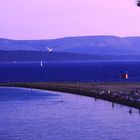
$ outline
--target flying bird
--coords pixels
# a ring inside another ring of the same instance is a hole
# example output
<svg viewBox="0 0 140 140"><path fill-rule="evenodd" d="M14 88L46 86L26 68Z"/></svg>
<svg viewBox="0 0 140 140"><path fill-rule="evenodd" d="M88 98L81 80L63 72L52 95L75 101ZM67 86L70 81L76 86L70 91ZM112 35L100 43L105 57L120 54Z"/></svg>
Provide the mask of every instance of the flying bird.
<svg viewBox="0 0 140 140"><path fill-rule="evenodd" d="M47 47L45 48L49 51L47 52L52 52L54 50L51 48Z"/></svg>

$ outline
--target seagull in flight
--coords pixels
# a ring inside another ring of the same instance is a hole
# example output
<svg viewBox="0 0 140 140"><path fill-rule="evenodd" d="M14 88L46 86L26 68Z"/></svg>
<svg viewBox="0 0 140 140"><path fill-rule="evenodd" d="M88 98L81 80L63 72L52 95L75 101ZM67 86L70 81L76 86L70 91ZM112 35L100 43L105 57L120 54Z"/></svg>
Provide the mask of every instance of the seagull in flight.
<svg viewBox="0 0 140 140"><path fill-rule="evenodd" d="M52 52L53 50L53 48L46 47L46 49L49 51L47 52Z"/></svg>

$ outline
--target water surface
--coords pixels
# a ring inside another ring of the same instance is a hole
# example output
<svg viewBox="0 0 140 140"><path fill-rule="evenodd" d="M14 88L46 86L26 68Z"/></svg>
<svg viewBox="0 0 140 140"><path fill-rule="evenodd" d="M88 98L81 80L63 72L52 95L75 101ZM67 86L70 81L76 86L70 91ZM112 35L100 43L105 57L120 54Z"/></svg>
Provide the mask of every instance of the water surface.
<svg viewBox="0 0 140 140"><path fill-rule="evenodd" d="M140 115L138 110L134 109L132 114L128 114L129 107L124 106L116 104L113 108L110 102L100 100L96 100L93 98L76 95L65 93L52 92L48 91L28 89L12 88L0 88L0 140L130 140L139 140L140 136Z"/></svg>
<svg viewBox="0 0 140 140"><path fill-rule="evenodd" d="M43 62L43 67L41 67L40 62L32 63L14 63L0 64L0 82L28 82L26 81L33 82L58 82L62 81L73 82L101 82L105 81L114 82L121 82L125 80L120 78L120 72L123 71L128 71L129 75L129 79L126 81L131 82L140 82L140 62L121 62L117 61L103 62L96 61L98 62L62 62L64 63Z"/></svg>

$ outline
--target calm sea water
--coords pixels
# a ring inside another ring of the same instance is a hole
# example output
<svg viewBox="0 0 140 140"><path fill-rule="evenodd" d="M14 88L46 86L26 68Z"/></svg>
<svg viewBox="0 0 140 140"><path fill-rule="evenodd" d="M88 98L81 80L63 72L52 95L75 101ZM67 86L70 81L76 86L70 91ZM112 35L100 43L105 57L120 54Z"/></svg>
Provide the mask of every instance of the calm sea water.
<svg viewBox="0 0 140 140"><path fill-rule="evenodd" d="M15 82L32 81L36 82L41 81L51 81L49 82L56 81L74 81L89 82L96 81L94 82L107 81L122 81L122 79L120 79L120 71L124 71L125 70L129 72L129 79L126 81L133 82L140 82L140 62L117 62L113 61L115 62L77 62L61 63L57 63L43 62L43 67L40 66L40 62L36 63L14 63L0 64L0 82Z"/></svg>
<svg viewBox="0 0 140 140"><path fill-rule="evenodd" d="M131 114L128 113L129 108L128 107L116 104L113 108L111 103L106 101L98 100L94 100L94 98L68 94L69 93L64 93L52 92L40 90L27 89L13 88L0 88L0 140L139 140L140 136L140 115L138 110L133 109L133 113Z"/></svg>

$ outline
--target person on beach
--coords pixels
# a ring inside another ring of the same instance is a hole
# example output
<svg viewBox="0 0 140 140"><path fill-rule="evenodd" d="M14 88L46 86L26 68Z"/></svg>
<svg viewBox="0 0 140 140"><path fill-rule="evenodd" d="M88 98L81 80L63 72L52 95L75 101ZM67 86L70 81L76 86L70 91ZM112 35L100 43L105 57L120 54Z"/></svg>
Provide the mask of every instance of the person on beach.
<svg viewBox="0 0 140 140"><path fill-rule="evenodd" d="M130 115L132 113L132 109L130 109L129 111Z"/></svg>

